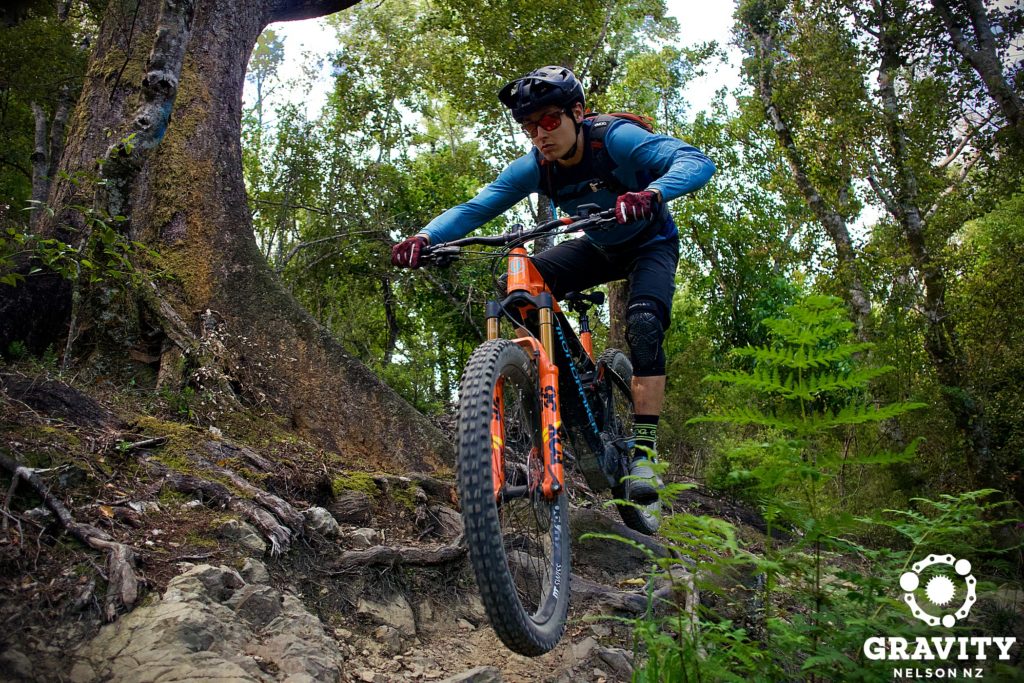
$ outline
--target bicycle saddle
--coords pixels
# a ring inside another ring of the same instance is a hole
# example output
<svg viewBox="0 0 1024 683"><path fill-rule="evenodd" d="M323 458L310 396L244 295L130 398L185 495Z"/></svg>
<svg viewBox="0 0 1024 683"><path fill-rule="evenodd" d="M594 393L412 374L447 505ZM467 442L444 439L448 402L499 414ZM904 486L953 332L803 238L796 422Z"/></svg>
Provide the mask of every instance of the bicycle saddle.
<svg viewBox="0 0 1024 683"><path fill-rule="evenodd" d="M601 306L605 301L605 293L599 291L588 294L577 292L569 292L562 298L571 310L578 312L587 310L590 305L597 306Z"/></svg>

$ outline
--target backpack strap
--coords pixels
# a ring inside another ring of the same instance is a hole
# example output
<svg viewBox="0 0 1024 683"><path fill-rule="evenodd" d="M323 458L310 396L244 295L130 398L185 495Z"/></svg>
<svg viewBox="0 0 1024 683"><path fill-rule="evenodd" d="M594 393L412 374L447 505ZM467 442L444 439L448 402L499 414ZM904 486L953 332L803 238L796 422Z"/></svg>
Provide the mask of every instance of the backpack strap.
<svg viewBox="0 0 1024 683"><path fill-rule="evenodd" d="M608 190L618 195L631 191L611 172L617 167L617 163L613 160L607 150L604 142L608 129L614 121L622 120L641 127L649 132L653 132L653 120L649 117L626 112L614 112L605 114L590 113L586 116L593 120L590 129L590 145L601 180Z"/></svg>

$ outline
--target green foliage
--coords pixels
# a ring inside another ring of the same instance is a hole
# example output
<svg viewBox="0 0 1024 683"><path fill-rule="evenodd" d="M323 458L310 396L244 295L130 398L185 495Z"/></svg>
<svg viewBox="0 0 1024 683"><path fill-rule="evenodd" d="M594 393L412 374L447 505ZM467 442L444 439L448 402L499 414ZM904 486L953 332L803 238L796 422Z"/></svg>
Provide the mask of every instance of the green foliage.
<svg viewBox="0 0 1024 683"><path fill-rule="evenodd" d="M741 349L734 356L753 365L748 369L714 374L708 378L751 390L763 406L743 406L694 421L734 421L767 429L733 450L734 464L742 466L729 474L757 499L768 526L762 543L747 548L732 525L719 519L682 513L667 516L660 529L673 553L667 559L648 554L657 575L673 580L674 595L712 594L695 605L675 598L664 617L652 617L657 600L651 592L649 615L633 621L643 658L633 681L744 680L890 681L892 665L868 661L862 653L865 639L879 635L911 638L926 631L893 594L902 572L928 552L954 553L957 557L986 557L988 572L1004 571L990 532L1006 525L1005 504L993 502L991 489L910 501L914 507L859 517L849 514L850 505L837 483L843 468L891 467L914 456L916 441L901 452L851 452L840 436L855 423L875 423L904 414L921 405L904 403L869 408L863 397L869 382L887 371L862 369L864 345L847 342L850 326L837 299L812 295L787 308L785 317L764 321L771 332L771 345ZM891 547L873 547L857 537L879 537ZM671 499L685 490L679 485L665 494ZM751 614L751 602L761 607Z"/></svg>
<svg viewBox="0 0 1024 683"><path fill-rule="evenodd" d="M195 418L196 392L193 387L187 386L177 390L166 388L162 389L160 393L161 397L166 403L171 411L183 422L192 422Z"/></svg>
<svg viewBox="0 0 1024 683"><path fill-rule="evenodd" d="M83 285L105 284L122 290L139 283L139 274L134 261L144 257L152 266L159 263L159 254L141 242L129 239L125 234L123 216L111 216L103 210L84 205L72 205L65 208L81 216L82 226L71 243L51 236L46 238L33 235L24 224L7 228L5 237L0 237L0 284L14 286L24 279L24 275L15 271L20 260L29 260L33 265L28 276L47 270ZM53 214L52 207L29 201L36 210ZM73 178L72 182L78 183L82 180Z"/></svg>
<svg viewBox="0 0 1024 683"><path fill-rule="evenodd" d="M49 124L62 99L70 104L75 101L84 76L89 39L96 28L96 9L87 2L71 2L68 17L62 21L57 15L57 2L19 3L28 10L17 19L0 26L0 168L0 225L5 229L17 221L16 215L31 195L32 169L31 156L34 150L35 120L31 105L37 105Z"/></svg>
<svg viewBox="0 0 1024 683"><path fill-rule="evenodd" d="M9 226L0 236L0 284L4 285L13 286L24 280L24 275L16 271L19 260L31 252L27 249L28 237L23 226Z"/></svg>
<svg viewBox="0 0 1024 683"><path fill-rule="evenodd" d="M965 347L971 349L968 359L971 374L979 395L985 403L993 450L1004 471L1013 479L1024 477L1024 463L1019 456L1024 450L1024 361L1019 349L1024 345L1024 322L1019 309L1024 286L1019 275L1024 269L1024 189L1017 193L1001 202L989 213L964 225L960 235L963 268L950 293L951 309L961 322L959 326Z"/></svg>
<svg viewBox="0 0 1024 683"><path fill-rule="evenodd" d="M756 494L800 491L803 502L795 514L802 515L805 509L819 510L826 498L831 498L834 509L847 510L842 481L832 481L842 472L869 464L890 464L911 459L916 451L915 441L896 454L877 449L862 453L851 447L856 427L895 419L924 404L907 402L878 405L867 391L870 383L889 372L891 367L861 367L862 357L872 346L847 339L852 328L839 299L814 294L785 309L785 317L764 320L772 342L760 347L750 346L733 351L733 356L749 364L749 368L713 373L706 380L723 382L753 394L761 400L718 411L712 415L694 418L693 422L714 422L771 429L771 441L760 438L744 441L726 457L733 466L727 474L730 486L744 480ZM765 511L771 521L787 512L774 506ZM839 489L826 492L825 485Z"/></svg>

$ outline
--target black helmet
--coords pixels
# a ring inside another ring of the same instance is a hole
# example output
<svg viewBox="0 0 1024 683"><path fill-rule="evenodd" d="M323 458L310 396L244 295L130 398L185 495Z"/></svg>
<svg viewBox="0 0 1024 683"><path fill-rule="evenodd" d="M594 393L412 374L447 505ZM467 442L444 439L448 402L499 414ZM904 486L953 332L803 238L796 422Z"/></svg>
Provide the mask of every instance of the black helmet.
<svg viewBox="0 0 1024 683"><path fill-rule="evenodd" d="M568 108L579 102L585 105L585 98L582 86L570 69L557 66L545 66L507 84L498 94L500 101L511 110L514 120L521 121L539 109L551 105Z"/></svg>

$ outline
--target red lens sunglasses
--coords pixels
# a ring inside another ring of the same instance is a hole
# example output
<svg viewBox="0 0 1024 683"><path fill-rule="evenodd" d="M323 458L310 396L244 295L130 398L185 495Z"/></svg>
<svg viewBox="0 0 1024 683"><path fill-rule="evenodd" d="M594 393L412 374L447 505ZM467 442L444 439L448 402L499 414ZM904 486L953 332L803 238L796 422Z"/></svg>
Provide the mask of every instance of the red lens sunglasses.
<svg viewBox="0 0 1024 683"><path fill-rule="evenodd" d="M523 123L522 130L532 139L538 134L538 128L542 128L546 131L550 132L556 129L561 125L563 112L549 113L541 117L538 121L530 123Z"/></svg>

